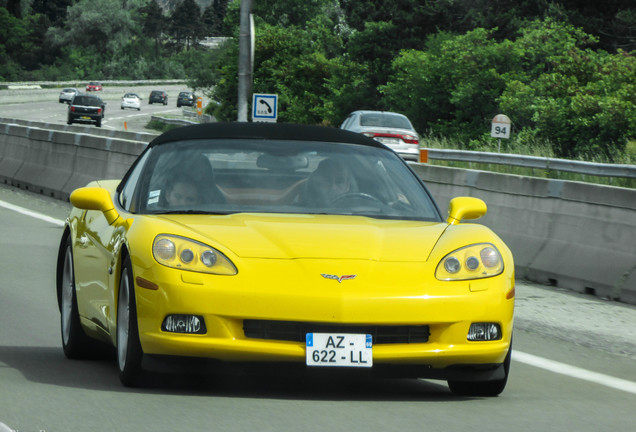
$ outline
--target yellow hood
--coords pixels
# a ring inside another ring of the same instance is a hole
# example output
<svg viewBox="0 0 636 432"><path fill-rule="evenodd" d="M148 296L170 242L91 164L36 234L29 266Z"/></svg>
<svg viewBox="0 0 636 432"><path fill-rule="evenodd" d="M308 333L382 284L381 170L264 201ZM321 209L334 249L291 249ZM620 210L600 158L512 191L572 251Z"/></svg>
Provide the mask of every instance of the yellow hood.
<svg viewBox="0 0 636 432"><path fill-rule="evenodd" d="M323 259L356 259L381 261L424 262L447 225L439 222L405 221L387 220L353 216L277 214L256 214L240 213L229 215L176 215L160 216L159 218L181 226L171 234L187 236L209 244L214 247L223 246L239 257L248 258L297 259L302 258Z"/></svg>

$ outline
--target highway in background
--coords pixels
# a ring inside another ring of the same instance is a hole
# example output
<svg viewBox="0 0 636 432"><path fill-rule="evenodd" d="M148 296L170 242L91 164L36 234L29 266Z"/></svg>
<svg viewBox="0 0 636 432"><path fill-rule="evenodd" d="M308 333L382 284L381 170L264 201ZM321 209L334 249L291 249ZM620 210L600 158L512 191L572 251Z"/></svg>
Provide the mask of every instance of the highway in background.
<svg viewBox="0 0 636 432"><path fill-rule="evenodd" d="M152 114L166 114L179 116L186 107L176 108L176 102L178 93L183 90L188 90L185 86L177 85L142 85L119 87L105 86L103 91L93 93L99 96L107 103L102 129L128 130L138 132L150 132L146 127ZM63 103L59 103L59 94L61 89L6 90L0 90L0 118L11 118L59 124L66 124L68 105ZM120 106L121 98L126 92L134 92L143 98L140 111L127 109L122 110ZM167 91L169 102L167 106L159 104L148 104L148 98L151 91L156 89ZM80 91L84 92L84 87L77 87Z"/></svg>
<svg viewBox="0 0 636 432"><path fill-rule="evenodd" d="M63 222L70 204L0 185L0 236L3 246L0 251L0 422L19 432L56 431L201 431L318 431L322 432L415 431L578 431L632 430L636 415L636 344L618 353L615 347L621 344L614 336L632 331L636 323L636 308L573 294L548 292L546 288L519 282L517 287L514 347L518 355L513 357L510 380L504 393L498 398L462 398L452 395L444 382L417 380L358 380L342 378L315 380L285 375L254 375L231 369L217 375L155 374L141 389L122 388L112 359L79 361L66 360L61 349L58 312L55 294L55 260ZM611 322L608 334L596 334L596 330ZM579 315L577 306L585 307L585 313Z"/></svg>

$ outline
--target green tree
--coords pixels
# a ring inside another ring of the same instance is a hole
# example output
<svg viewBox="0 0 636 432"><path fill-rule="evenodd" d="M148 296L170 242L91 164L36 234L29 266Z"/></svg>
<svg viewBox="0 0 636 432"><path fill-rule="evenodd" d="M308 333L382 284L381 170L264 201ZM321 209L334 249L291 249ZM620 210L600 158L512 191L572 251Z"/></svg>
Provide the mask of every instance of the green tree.
<svg viewBox="0 0 636 432"><path fill-rule="evenodd" d="M129 11L123 7L121 0L81 0L68 9L68 15L64 28L54 28L50 34L57 44L85 48L87 53L93 52L95 56L109 59L113 57L115 53L119 53L134 33L134 24Z"/></svg>
<svg viewBox="0 0 636 432"><path fill-rule="evenodd" d="M170 17L169 32L176 42L177 50L179 50L183 47L187 49L196 44L197 40L201 37L200 33L201 27L201 12L199 7L194 0L182 0L178 5Z"/></svg>
<svg viewBox="0 0 636 432"><path fill-rule="evenodd" d="M320 14L324 14L326 8L332 5L332 0L305 0L301 1L295 0L254 0L252 4L252 12L257 15L267 23L271 25L284 27L295 26L304 27L308 21L310 21Z"/></svg>
<svg viewBox="0 0 636 432"><path fill-rule="evenodd" d="M605 51L592 49L595 40L580 29L550 20L535 22L526 28L515 42L517 56L524 59L525 68L518 73L510 75L504 91L499 99L500 108L515 120L525 133L552 142L555 154L560 157L601 157L611 161L623 152L629 139L636 137L636 57L620 51L616 54L610 54Z"/></svg>
<svg viewBox="0 0 636 432"><path fill-rule="evenodd" d="M156 47L160 45L163 32L167 25L167 20L164 16L162 10L156 0L151 0L144 6L139 9L140 19L143 35L154 40Z"/></svg>
<svg viewBox="0 0 636 432"><path fill-rule="evenodd" d="M50 23L50 26L62 26L66 17L67 8L73 4L73 0L33 0L31 7L33 14L41 14L47 17Z"/></svg>
<svg viewBox="0 0 636 432"><path fill-rule="evenodd" d="M213 0L211 4L203 11L202 22L205 34L212 36L223 36L226 34L224 25L224 21L227 10L228 0Z"/></svg>

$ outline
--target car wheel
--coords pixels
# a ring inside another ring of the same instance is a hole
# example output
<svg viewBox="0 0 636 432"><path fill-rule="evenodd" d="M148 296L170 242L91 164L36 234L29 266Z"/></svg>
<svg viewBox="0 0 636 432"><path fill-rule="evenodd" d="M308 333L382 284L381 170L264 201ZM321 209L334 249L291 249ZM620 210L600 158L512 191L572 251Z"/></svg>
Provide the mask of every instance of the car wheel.
<svg viewBox="0 0 636 432"><path fill-rule="evenodd" d="M142 371L141 364L143 353L139 338L137 319L135 295L132 268L130 258L126 257L123 264L119 289L117 313L117 328L116 332L117 350L117 360L120 380L124 386L134 386L138 381Z"/></svg>
<svg viewBox="0 0 636 432"><path fill-rule="evenodd" d="M505 389L509 374L511 360L512 346L512 339L511 341L509 349L503 364L505 376L501 380L468 382L462 381L455 381L449 380L448 383L450 390L455 394L465 396L475 396L494 397L499 395Z"/></svg>
<svg viewBox="0 0 636 432"><path fill-rule="evenodd" d="M73 123L72 119L70 118L67 119L67 124L70 125L74 124Z"/></svg>
<svg viewBox="0 0 636 432"><path fill-rule="evenodd" d="M100 119L99 117L96 121L96 125L97 127L101 127L102 121L101 117Z"/></svg>
<svg viewBox="0 0 636 432"><path fill-rule="evenodd" d="M91 344L91 340L86 336L81 326L77 303L74 273L73 256L71 242L71 236L69 235L66 240L61 263L59 270L59 281L61 285L60 307L61 315L61 328L62 344L63 350L67 358L75 359L84 357L87 353L88 349Z"/></svg>

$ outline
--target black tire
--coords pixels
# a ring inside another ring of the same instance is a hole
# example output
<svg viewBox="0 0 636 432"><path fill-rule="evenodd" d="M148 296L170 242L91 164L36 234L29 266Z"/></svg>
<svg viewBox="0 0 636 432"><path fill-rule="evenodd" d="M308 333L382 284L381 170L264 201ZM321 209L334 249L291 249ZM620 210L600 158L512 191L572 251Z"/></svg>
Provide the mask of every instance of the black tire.
<svg viewBox="0 0 636 432"><path fill-rule="evenodd" d="M69 235L66 240L58 271L58 282L60 291L61 333L63 350L67 358L76 359L86 357L94 344L85 334L81 326L77 303L74 270L71 236Z"/></svg>
<svg viewBox="0 0 636 432"><path fill-rule="evenodd" d="M480 381L470 382L449 380L448 383L450 389L452 393L463 396L490 397L495 397L502 393L506 386L510 369L512 349L512 339L511 341L509 349L503 364L505 375L503 379L491 381Z"/></svg>
<svg viewBox="0 0 636 432"><path fill-rule="evenodd" d="M101 127L102 123L102 119L100 118L99 117L96 121L96 127Z"/></svg>
<svg viewBox="0 0 636 432"><path fill-rule="evenodd" d="M129 257L126 257L123 263L118 297L116 338L117 344L117 363L119 371L119 377L122 384L128 387L136 385L139 382L142 372L141 366L143 354L139 338L134 283L131 262Z"/></svg>
<svg viewBox="0 0 636 432"><path fill-rule="evenodd" d="M70 118L67 119L67 124L70 125L74 124L73 123L73 120Z"/></svg>

